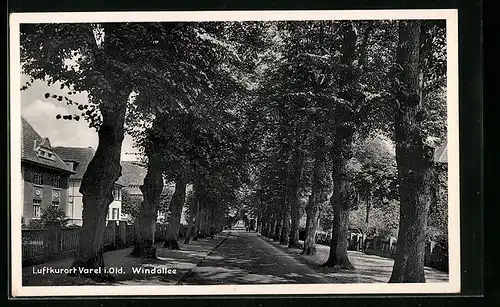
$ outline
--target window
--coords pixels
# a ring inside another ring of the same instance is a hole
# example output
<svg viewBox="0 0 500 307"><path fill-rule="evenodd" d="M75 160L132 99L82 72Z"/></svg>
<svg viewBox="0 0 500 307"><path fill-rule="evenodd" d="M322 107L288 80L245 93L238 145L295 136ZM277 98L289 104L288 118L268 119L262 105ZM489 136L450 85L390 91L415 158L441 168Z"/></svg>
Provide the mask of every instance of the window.
<svg viewBox="0 0 500 307"><path fill-rule="evenodd" d="M33 183L36 184L41 184L39 185L43 184L42 175L43 174L39 171L34 171L33 174Z"/></svg>
<svg viewBox="0 0 500 307"><path fill-rule="evenodd" d="M119 200L120 198L120 194L119 196L120 192L119 194L119 189L113 189L113 196L114 200Z"/></svg>
<svg viewBox="0 0 500 307"><path fill-rule="evenodd" d="M70 168L68 169L74 170L74 162L66 162L66 165Z"/></svg>
<svg viewBox="0 0 500 307"><path fill-rule="evenodd" d="M59 201L52 201L52 206L57 207L59 207Z"/></svg>
<svg viewBox="0 0 500 307"><path fill-rule="evenodd" d="M39 156L47 159L54 160L54 154L50 152L43 149L39 149L37 153L38 155Z"/></svg>
<svg viewBox="0 0 500 307"><path fill-rule="evenodd" d="M54 175L53 178L53 187L59 188L61 187L60 184L60 176L58 175Z"/></svg>
<svg viewBox="0 0 500 307"><path fill-rule="evenodd" d="M41 216L41 200L34 199L33 202L33 219L39 219Z"/></svg>
<svg viewBox="0 0 500 307"><path fill-rule="evenodd" d="M119 218L119 208L112 208L112 220L118 220Z"/></svg>

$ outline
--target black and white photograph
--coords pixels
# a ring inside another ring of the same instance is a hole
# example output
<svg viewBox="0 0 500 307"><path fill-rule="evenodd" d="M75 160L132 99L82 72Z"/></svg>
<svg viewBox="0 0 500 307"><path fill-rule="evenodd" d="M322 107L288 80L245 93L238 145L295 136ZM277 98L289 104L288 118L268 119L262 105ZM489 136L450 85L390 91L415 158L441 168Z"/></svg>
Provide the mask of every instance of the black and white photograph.
<svg viewBox="0 0 500 307"><path fill-rule="evenodd" d="M11 14L11 99L10 103L11 155L11 247L13 296L282 294L395 293L458 293L460 289L460 257L458 131L458 61L457 10L377 11L291 11L64 13Z"/></svg>

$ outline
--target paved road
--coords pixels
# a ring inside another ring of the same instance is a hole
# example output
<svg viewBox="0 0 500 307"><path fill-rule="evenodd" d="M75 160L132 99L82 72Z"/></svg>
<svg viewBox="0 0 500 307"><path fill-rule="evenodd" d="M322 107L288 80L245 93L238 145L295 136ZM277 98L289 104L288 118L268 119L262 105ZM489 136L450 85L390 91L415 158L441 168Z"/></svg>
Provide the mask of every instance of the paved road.
<svg viewBox="0 0 500 307"><path fill-rule="evenodd" d="M184 280L183 284L267 284L290 283L329 283L334 281L323 275L313 270L301 262L257 236L255 233L238 230L233 230L231 235L213 252L204 259Z"/></svg>

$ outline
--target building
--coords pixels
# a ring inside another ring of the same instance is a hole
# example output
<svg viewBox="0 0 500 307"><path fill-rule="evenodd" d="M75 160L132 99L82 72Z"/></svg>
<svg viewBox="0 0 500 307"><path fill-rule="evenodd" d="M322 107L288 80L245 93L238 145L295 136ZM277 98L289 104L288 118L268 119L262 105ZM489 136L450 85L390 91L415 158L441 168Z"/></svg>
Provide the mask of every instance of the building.
<svg viewBox="0 0 500 307"><path fill-rule="evenodd" d="M140 189L144 181L145 175L146 177L147 170L145 166L139 162L133 161L121 161L122 171L122 175L120 178L124 184L124 188L132 198L133 196L142 200L142 192Z"/></svg>
<svg viewBox="0 0 500 307"><path fill-rule="evenodd" d="M132 197L136 198L142 201L143 197L142 191L140 189L141 185L142 186L147 173L147 169L142 163L135 161L121 161L122 171L122 175L120 178L125 186L124 188L128 193ZM168 213L166 212L158 211L157 216L157 221L159 222L164 221L168 219ZM173 194L175 187L175 183L165 183L164 189L168 189L171 194ZM185 215L186 208L183 208L181 219L181 223L188 224ZM189 187L185 190L189 191Z"/></svg>
<svg viewBox="0 0 500 307"><path fill-rule="evenodd" d="M95 155L95 150L91 147L55 147L54 150L61 158L64 162L74 173L69 177L68 184L68 198L66 210L67 217L70 219L69 224L77 225L81 226L83 223L82 215L83 205L83 196L80 192L80 188L84 173L87 169L88 165ZM107 222L123 220L127 217L122 212L122 189L124 186L123 182L119 179L114 185L113 191L114 201L110 204L106 218Z"/></svg>
<svg viewBox="0 0 500 307"><path fill-rule="evenodd" d="M23 205L23 218L25 223L28 224L33 220L40 219L43 210L50 206L57 206L66 210L67 196L68 178L74 173L63 161L53 149L48 138L42 138L28 122L26 119L22 118L21 165L21 169L24 188L23 193L24 204Z"/></svg>

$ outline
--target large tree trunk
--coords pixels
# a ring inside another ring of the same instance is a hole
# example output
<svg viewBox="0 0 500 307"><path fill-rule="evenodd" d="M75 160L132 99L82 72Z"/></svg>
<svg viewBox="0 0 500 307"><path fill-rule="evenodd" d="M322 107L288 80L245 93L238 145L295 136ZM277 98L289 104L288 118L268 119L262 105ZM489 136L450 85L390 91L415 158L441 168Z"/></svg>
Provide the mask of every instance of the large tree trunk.
<svg viewBox="0 0 500 307"><path fill-rule="evenodd" d="M189 244L192 237L195 241L195 233L193 229L195 226L195 218L197 215L199 199L200 178L198 162L195 162L195 175L192 194L193 195L191 201L189 208L188 225L186 236L184 242L185 244ZM197 234L196 237L197 239Z"/></svg>
<svg viewBox="0 0 500 307"><path fill-rule="evenodd" d="M326 187L325 182L327 174L326 165L326 152L324 148L324 137L316 138L315 145L315 152L312 185L312 191L306 209L307 218L306 221L306 235L303 252L304 255L312 255L316 254L316 244L315 240L319 217L319 206L324 200L325 196L325 189Z"/></svg>
<svg viewBox="0 0 500 307"><path fill-rule="evenodd" d="M299 224L302 211L299 194L300 182L302 176L303 166L304 159L302 149L299 147L301 142L297 141L292 158L292 174L290 190L289 192L290 194L288 198L290 203L290 211L291 221L289 239L288 246L291 248L300 248L299 241Z"/></svg>
<svg viewBox="0 0 500 307"><path fill-rule="evenodd" d="M189 208L190 211L188 216L188 220L187 231L186 236L184 240L184 244L189 244L192 236L193 235L194 219L194 218L196 214L196 204L194 201L194 197Z"/></svg>
<svg viewBox="0 0 500 307"><path fill-rule="evenodd" d="M281 228L280 234L278 238L280 244L287 245L289 240L290 232L290 213L291 215L290 208L290 203L288 200L290 193L289 194L290 188L290 180L289 176L290 172L285 168L283 179L287 181L286 182L285 190L283 192L283 197L281 206L280 211L281 210L280 220Z"/></svg>
<svg viewBox="0 0 500 307"><path fill-rule="evenodd" d="M194 227L192 239L193 241L197 241L200 233L201 214L201 202L199 201L197 201L196 206L196 213L194 223Z"/></svg>
<svg viewBox="0 0 500 307"><path fill-rule="evenodd" d="M389 283L410 283L425 282L424 265L426 229L429 207L432 199L431 194L431 187L434 177L434 165L433 161L434 149L424 144L424 136L422 135L421 122L423 111L421 86L422 78L419 71L420 21L399 21L399 40L396 63L395 79L394 93L396 98L395 109L395 128L396 150L400 199L400 224L394 266Z"/></svg>
<svg viewBox="0 0 500 307"><path fill-rule="evenodd" d="M205 206L204 225L203 231L206 237L210 236L210 229L212 220L211 213L211 208L210 208L207 206Z"/></svg>
<svg viewBox="0 0 500 307"><path fill-rule="evenodd" d="M128 97L118 96L114 104L114 108L107 109L101 108L102 122L98 132L99 142L95 155L89 164L83 178L80 190L83 196L83 210L82 214L83 224L80 233L79 246L76 254L76 258L72 265L79 275L79 268L90 269L100 269L101 273L94 271L82 275L99 280L114 280L109 274L104 274L103 242L106 223L106 216L110 204L113 200L112 192L114 184L121 174L120 158L122 143L124 136L124 124L126 108L125 102Z"/></svg>
<svg viewBox="0 0 500 307"><path fill-rule="evenodd" d="M334 143L331 149L332 165L333 193L330 200L334 213L332 239L330 246L329 258L323 266L339 266L346 269L355 269L348 259L347 250L348 240L347 242L351 193L346 170L347 162L352 156L352 147L353 137L357 126L361 120L356 110L364 100L365 96L360 90L358 80L360 75L354 68L354 61L356 57L356 43L358 36L353 24L350 22L343 24L343 38L341 50L341 63L345 65L339 84L341 90L338 96L344 99L345 103L339 104L337 110L338 122L335 129ZM372 30L366 30L360 50L360 57L358 62L363 63L365 54L364 50L366 47L369 35Z"/></svg>
<svg viewBox="0 0 500 307"><path fill-rule="evenodd" d="M283 230L283 224L282 226L283 220L278 218L275 222L273 237L273 241L279 241Z"/></svg>
<svg viewBox="0 0 500 307"><path fill-rule="evenodd" d="M281 235L279 239L279 243L283 245L287 245L290 235L290 228L291 230L290 223L290 209L288 201L285 206L285 213L284 211L283 217L281 221L282 226L281 227Z"/></svg>
<svg viewBox="0 0 500 307"><path fill-rule="evenodd" d="M352 154L352 145L353 129L346 127L338 127L332 149L332 165L333 193L330 199L330 203L333 209L334 218L333 223L332 240L330 246L329 258L324 265L332 267L339 266L344 269L354 269L348 258L347 250L348 244L348 233L349 215L352 199L352 190L347 176L347 164Z"/></svg>
<svg viewBox="0 0 500 307"><path fill-rule="evenodd" d="M160 158L155 155L154 150L149 150L148 157L148 169L141 190L143 194L143 200L141 204L139 215L136 221L138 228L135 246L130 255L136 257L156 259L156 248L154 247L155 241L155 231L157 215L159 204L160 196L163 189L163 168L161 164Z"/></svg>
<svg viewBox="0 0 500 307"><path fill-rule="evenodd" d="M205 231L206 219L206 213L207 215L206 208L206 203L201 201L199 201L199 214L197 214L197 220L198 220L196 229L195 231L197 238L202 238L202 239L206 237Z"/></svg>
<svg viewBox="0 0 500 307"><path fill-rule="evenodd" d="M338 266L343 269L354 269L354 266L350 262L347 252L348 242L347 238L348 236L349 208L344 204L334 204L334 213L333 226L332 239L330 247L329 257L326 263L322 265L333 267Z"/></svg>
<svg viewBox="0 0 500 307"><path fill-rule="evenodd" d="M180 248L178 242L179 231L182 211L184 204L186 193L186 187L187 183L182 174L176 182L175 189L169 208L170 214L169 222L167 228L166 240L163 246L165 248L177 250L181 249Z"/></svg>
<svg viewBox="0 0 500 307"><path fill-rule="evenodd" d="M195 180L193 195L193 200L195 211L193 215L194 215L194 228L192 236L192 240L194 241L198 240L199 233L200 229L201 215L201 198L200 200L201 195L200 191L201 185L201 180L199 172L199 168L198 163L196 163L195 168Z"/></svg>

